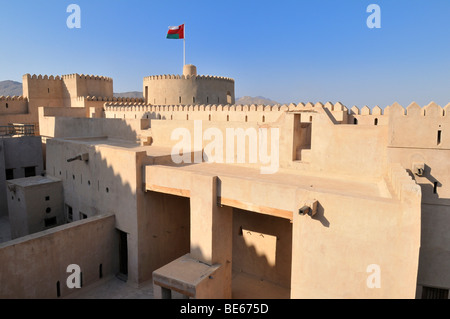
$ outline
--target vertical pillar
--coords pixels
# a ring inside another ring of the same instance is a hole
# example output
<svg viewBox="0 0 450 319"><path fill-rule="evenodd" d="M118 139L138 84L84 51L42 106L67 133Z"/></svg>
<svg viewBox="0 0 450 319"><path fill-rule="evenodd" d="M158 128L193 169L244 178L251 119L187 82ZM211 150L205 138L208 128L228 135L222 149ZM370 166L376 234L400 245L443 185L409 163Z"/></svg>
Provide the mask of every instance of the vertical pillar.
<svg viewBox="0 0 450 319"><path fill-rule="evenodd" d="M219 263L221 266L215 274L214 287L208 291L209 296L204 296L206 298L221 298L226 299L231 297L232 243L232 208L228 207L218 207L217 202L217 176L213 176L204 174L193 174L191 182L191 251L191 257L211 266ZM198 298L202 298L202 296L197 296Z"/></svg>

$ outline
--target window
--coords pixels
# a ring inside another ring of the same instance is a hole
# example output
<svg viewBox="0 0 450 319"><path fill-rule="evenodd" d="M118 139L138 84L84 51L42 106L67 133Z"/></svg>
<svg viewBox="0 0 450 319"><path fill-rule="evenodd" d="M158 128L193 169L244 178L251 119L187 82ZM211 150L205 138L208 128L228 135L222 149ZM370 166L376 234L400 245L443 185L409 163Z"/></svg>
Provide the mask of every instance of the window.
<svg viewBox="0 0 450 319"><path fill-rule="evenodd" d="M100 279L103 278L103 268L101 263L99 266L99 277Z"/></svg>
<svg viewBox="0 0 450 319"><path fill-rule="evenodd" d="M424 286L422 292L422 299L448 299L449 295L449 290L447 289L441 289L437 288L427 287Z"/></svg>
<svg viewBox="0 0 450 319"><path fill-rule="evenodd" d="M88 218L88 216L87 215L80 212L80 220L83 220Z"/></svg>
<svg viewBox="0 0 450 319"><path fill-rule="evenodd" d="M71 206L67 205L66 206L67 216L67 220L68 222L72 222L73 220L73 210Z"/></svg>
<svg viewBox="0 0 450 319"><path fill-rule="evenodd" d="M440 145L442 141L442 131L440 130L438 130L437 139L437 144Z"/></svg>
<svg viewBox="0 0 450 319"><path fill-rule="evenodd" d="M374 121L374 125L377 126L378 124L378 119L377 117Z"/></svg>
<svg viewBox="0 0 450 319"><path fill-rule="evenodd" d="M36 176L36 168L34 167L26 167L24 168L25 172L25 177L31 177Z"/></svg>
<svg viewBox="0 0 450 319"><path fill-rule="evenodd" d="M60 282L58 281L56 285L57 287L57 296L58 298L61 297Z"/></svg>
<svg viewBox="0 0 450 319"><path fill-rule="evenodd" d="M433 193L436 194L437 194L438 182L434 182Z"/></svg>
<svg viewBox="0 0 450 319"><path fill-rule="evenodd" d="M232 104L232 99L231 92L229 91L227 91L227 104Z"/></svg>
<svg viewBox="0 0 450 319"><path fill-rule="evenodd" d="M7 102L6 104L6 108L10 107L9 106Z"/></svg>
<svg viewBox="0 0 450 319"><path fill-rule="evenodd" d="M45 227L51 227L57 225L57 221L56 217L52 217L50 218L46 218L45 221Z"/></svg>
<svg viewBox="0 0 450 319"><path fill-rule="evenodd" d="M46 213L49 214L50 214L52 210L51 209L49 206L46 210Z"/></svg>
<svg viewBox="0 0 450 319"><path fill-rule="evenodd" d="M354 125L357 125L358 123L358 121L355 117L354 121Z"/></svg>
<svg viewBox="0 0 450 319"><path fill-rule="evenodd" d="M14 178L14 169L7 169L5 170L6 180L13 180Z"/></svg>
<svg viewBox="0 0 450 319"><path fill-rule="evenodd" d="M45 199L45 201L50 201L50 196L46 196Z"/></svg>

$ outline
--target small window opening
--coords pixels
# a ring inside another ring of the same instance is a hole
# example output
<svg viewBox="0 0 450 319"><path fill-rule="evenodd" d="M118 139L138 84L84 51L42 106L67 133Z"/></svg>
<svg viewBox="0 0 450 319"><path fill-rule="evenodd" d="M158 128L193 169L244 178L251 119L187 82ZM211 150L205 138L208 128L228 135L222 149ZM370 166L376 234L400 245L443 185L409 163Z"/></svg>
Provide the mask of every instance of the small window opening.
<svg viewBox="0 0 450 319"><path fill-rule="evenodd" d="M58 298L62 296L61 295L60 282L58 281L56 285L57 289L57 296Z"/></svg>
<svg viewBox="0 0 450 319"><path fill-rule="evenodd" d="M49 206L46 210L47 215L48 214L52 212L50 211L52 211L50 207Z"/></svg>
<svg viewBox="0 0 450 319"><path fill-rule="evenodd" d="M45 226L46 227L51 227L56 225L57 224L57 220L56 217L50 217L52 218L47 218L44 220Z"/></svg>
<svg viewBox="0 0 450 319"><path fill-rule="evenodd" d="M74 221L73 220L73 210L71 206L67 205L66 204L67 210L67 220L70 222Z"/></svg>
<svg viewBox="0 0 450 319"><path fill-rule="evenodd" d="M440 145L442 141L442 131L440 130L438 130L437 139L437 144Z"/></svg>
<svg viewBox="0 0 450 319"><path fill-rule="evenodd" d="M434 186L433 191L434 194L437 194L438 186L438 182L434 182Z"/></svg>
<svg viewBox="0 0 450 319"><path fill-rule="evenodd" d="M9 108L9 106L7 102L6 104L6 108Z"/></svg>
<svg viewBox="0 0 450 319"><path fill-rule="evenodd" d="M102 264L100 264L99 267L99 277L100 279L103 278L103 273Z"/></svg>
<svg viewBox="0 0 450 319"><path fill-rule="evenodd" d="M374 125L377 126L378 124L378 119L377 117L374 121Z"/></svg>
<svg viewBox="0 0 450 319"><path fill-rule="evenodd" d="M5 172L6 176L6 180L13 180L14 178L14 169L6 169Z"/></svg>
<svg viewBox="0 0 450 319"><path fill-rule="evenodd" d="M45 201L50 201L50 196L46 196L45 199Z"/></svg>
<svg viewBox="0 0 450 319"><path fill-rule="evenodd" d="M358 121L355 117L354 121L354 125L357 125L358 123Z"/></svg>
<svg viewBox="0 0 450 319"><path fill-rule="evenodd" d="M26 167L24 168L25 172L25 177L31 177L36 176L36 168L34 167Z"/></svg>

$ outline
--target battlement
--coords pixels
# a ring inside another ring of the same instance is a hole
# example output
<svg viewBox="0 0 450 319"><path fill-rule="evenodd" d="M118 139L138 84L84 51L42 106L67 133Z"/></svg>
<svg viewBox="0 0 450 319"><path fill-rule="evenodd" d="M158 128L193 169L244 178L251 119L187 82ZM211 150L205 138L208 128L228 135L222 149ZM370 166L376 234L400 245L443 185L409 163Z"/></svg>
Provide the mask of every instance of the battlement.
<svg viewBox="0 0 450 319"><path fill-rule="evenodd" d="M48 75L40 75L32 74L34 75L26 74L22 77L25 79L30 80L37 80L62 81L62 77L58 76Z"/></svg>
<svg viewBox="0 0 450 319"><path fill-rule="evenodd" d="M127 104L128 103L133 105L138 104L144 104L144 99L142 98L138 98L118 97L108 97L84 96L81 96L76 98L79 102L86 101L99 101L119 103Z"/></svg>
<svg viewBox="0 0 450 319"><path fill-rule="evenodd" d="M246 112L258 111L269 112L278 112L289 111L289 105L168 105L151 105L140 102L135 102L131 101L123 102L118 101L114 102L104 103L105 110L114 111L133 111L140 110L138 111L159 112L193 112L197 111L200 112L223 111Z"/></svg>
<svg viewBox="0 0 450 319"><path fill-rule="evenodd" d="M417 103L413 102L409 106L405 108L401 104L395 103L387 108L389 113L407 117L446 117L449 115L450 107L450 103L443 107L439 105L434 102L432 102L425 106L421 108Z"/></svg>
<svg viewBox="0 0 450 319"><path fill-rule="evenodd" d="M26 98L22 96L0 96L0 101L22 101L26 100Z"/></svg>
<svg viewBox="0 0 450 319"><path fill-rule="evenodd" d="M112 82L113 80L113 79L109 77L104 76L92 75L87 75L81 74L74 73L76 74L63 75L62 78L65 79L79 79L94 80Z"/></svg>
<svg viewBox="0 0 450 319"><path fill-rule="evenodd" d="M196 79L199 80L220 80L229 81L234 83L234 79L226 77L217 76L203 75L153 75L155 76L150 76L144 77L144 81L166 80L173 80L171 79L178 80Z"/></svg>
<svg viewBox="0 0 450 319"><path fill-rule="evenodd" d="M26 74L22 77L29 79L30 80L49 80L60 81L72 79L80 79L95 80L111 82L113 81L113 79L109 77L104 76L79 74L75 73L76 74L61 75L63 76L56 75L58 76L50 75L44 75L38 74L40 75L32 74L34 75Z"/></svg>

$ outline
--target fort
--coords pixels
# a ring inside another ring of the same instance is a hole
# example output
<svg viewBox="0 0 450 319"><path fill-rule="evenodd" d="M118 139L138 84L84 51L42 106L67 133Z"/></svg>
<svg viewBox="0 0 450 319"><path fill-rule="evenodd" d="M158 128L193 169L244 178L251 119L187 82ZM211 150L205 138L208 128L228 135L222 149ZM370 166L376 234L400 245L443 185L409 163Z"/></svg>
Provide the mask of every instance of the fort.
<svg viewBox="0 0 450 319"><path fill-rule="evenodd" d="M49 76L24 75L22 97L0 97L0 125L26 124L35 126L35 137L42 143L41 153L29 152L25 145L21 152L24 159L41 159L41 164L21 164L11 168L7 149L0 148L0 200L0 216L11 226L11 238L0 244L0 298L71 298L76 294L64 285L68 265L79 264L82 274L82 291L113 278L119 278L138 288L150 282L153 288L151 298L240 299L278 298L282 299L323 298L367 299L388 298L449 298L450 276L447 270L450 266L450 178L447 161L450 154L449 123L449 105L442 107L433 102L421 107L413 102L407 107L394 103L386 107L348 107L338 102L306 102L281 105L236 105L233 78L198 75L196 66L186 64L181 75L156 75L143 78L143 98L113 98L113 80L107 77L79 75ZM254 156L255 142L270 154L277 154L277 170L263 175L260 168L267 166L267 157ZM374 274L366 270L375 265L380 271L380 285L367 284ZM15 131L2 137L1 142L27 140ZM31 165L38 169L25 177L24 170ZM227 155L224 161L215 161L217 154ZM173 161L178 156L187 161Z"/></svg>

